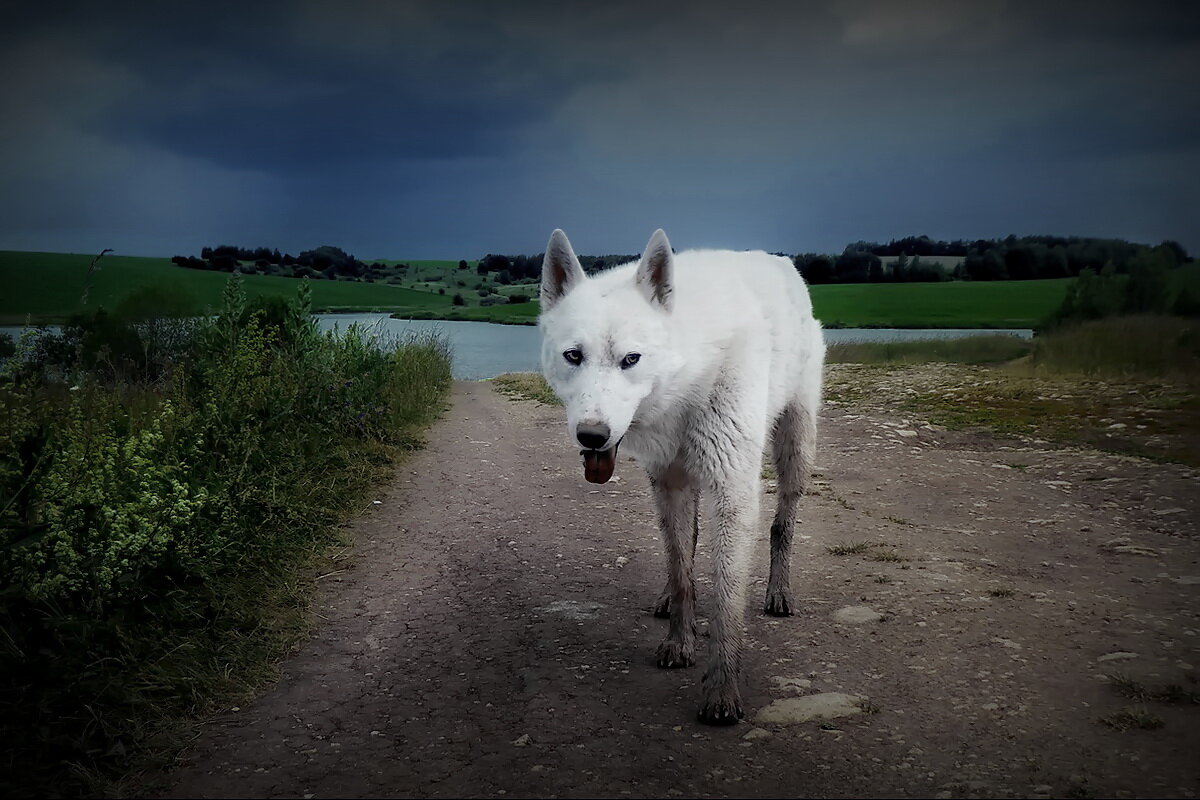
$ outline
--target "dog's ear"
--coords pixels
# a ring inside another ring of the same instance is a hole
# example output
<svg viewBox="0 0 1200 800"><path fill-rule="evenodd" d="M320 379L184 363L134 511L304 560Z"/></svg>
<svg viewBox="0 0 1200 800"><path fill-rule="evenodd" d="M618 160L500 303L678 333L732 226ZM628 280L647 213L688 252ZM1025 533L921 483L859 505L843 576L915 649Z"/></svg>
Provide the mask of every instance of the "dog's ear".
<svg viewBox="0 0 1200 800"><path fill-rule="evenodd" d="M586 278L582 268L565 233L560 229L555 229L550 237L543 260L540 299L541 310L546 311L571 289Z"/></svg>
<svg viewBox="0 0 1200 800"><path fill-rule="evenodd" d="M667 310L672 308L673 282L673 255L671 246L663 229L658 229L651 237L643 254L636 273L636 283L651 303L657 303Z"/></svg>

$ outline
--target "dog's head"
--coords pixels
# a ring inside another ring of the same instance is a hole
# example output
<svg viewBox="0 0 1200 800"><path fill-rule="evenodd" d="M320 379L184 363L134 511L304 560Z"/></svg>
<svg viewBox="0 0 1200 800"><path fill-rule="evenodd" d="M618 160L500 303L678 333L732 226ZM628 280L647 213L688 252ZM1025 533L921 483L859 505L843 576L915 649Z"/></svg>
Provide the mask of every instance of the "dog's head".
<svg viewBox="0 0 1200 800"><path fill-rule="evenodd" d="M564 232L556 229L550 237L544 258L540 293L542 342L542 368L544 376L566 407L569 437L582 447L586 479L597 484L609 481L615 466L617 448L645 399L649 397L662 377L677 367L666 322L672 306L673 257L670 245L662 229L653 234L632 277L619 279L620 273L587 278Z"/></svg>

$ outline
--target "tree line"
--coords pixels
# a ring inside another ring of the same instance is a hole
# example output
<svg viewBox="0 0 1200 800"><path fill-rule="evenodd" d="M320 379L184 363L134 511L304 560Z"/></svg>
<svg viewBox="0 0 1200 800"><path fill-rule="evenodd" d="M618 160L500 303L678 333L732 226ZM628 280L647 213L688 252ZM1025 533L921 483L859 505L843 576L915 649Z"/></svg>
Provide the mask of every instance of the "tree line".
<svg viewBox="0 0 1200 800"><path fill-rule="evenodd" d="M381 262L366 263L337 247L327 245L303 251L297 256L264 247L250 249L232 245L220 245L215 247L203 246L199 257L177 255L170 260L177 265L189 268L228 272L259 273L296 277L335 279L341 278L372 280L389 267Z"/></svg>
<svg viewBox="0 0 1200 800"><path fill-rule="evenodd" d="M1110 264L1115 274L1125 275L1138 259L1151 258L1171 269L1189 260L1189 253L1176 241L1167 241L1155 246L1109 238L1010 235L1001 239L935 240L927 236L910 236L883 243L859 241L848 244L840 254L802 253L791 257L796 268L809 284L1014 280L1075 277L1088 268L1098 273ZM199 256L175 256L171 261L185 267L232 272L259 272L295 277L370 280L383 279L387 270L406 272L406 265L391 267L381 263L366 263L336 247L324 246L301 252L297 257L264 247L250 249L227 245L203 248ZM499 285L540 280L543 254L488 254L477 261L476 270L480 276L492 275ZM637 260L637 254L579 255L584 271L591 274L611 266ZM467 260L457 263L460 270L469 269Z"/></svg>
<svg viewBox="0 0 1200 800"><path fill-rule="evenodd" d="M1135 261L1150 254L1171 268L1190 260L1186 251L1178 242L1170 241L1154 246L1115 239L1084 237L1037 236L1018 237L1011 235L1001 239L938 241L925 236L908 237L883 244L862 241L849 244L839 256L805 253L793 257L796 267L810 284L831 283L896 282L963 280L977 281L1045 279L1078 276L1083 269L1101 270L1110 263L1117 274L1127 274ZM959 257L959 264L949 268L929 259L935 256Z"/></svg>
<svg viewBox="0 0 1200 800"><path fill-rule="evenodd" d="M1156 246L1094 237L1024 236L1011 235L1004 238L942 241L925 236L911 236L882 243L859 241L848 244L840 255L806 253L790 256L796 268L810 284L837 283L1021 280L1078 276L1085 268L1098 272L1111 263L1116 274L1126 274L1138 258L1152 258L1170 269L1189 260L1189 255L1179 243L1170 240ZM479 275L494 273L499 283L539 279L543 254L530 255L485 255L477 264ZM578 256L585 271L590 274L610 266L637 260L638 255ZM955 265L943 264L943 256L958 259Z"/></svg>

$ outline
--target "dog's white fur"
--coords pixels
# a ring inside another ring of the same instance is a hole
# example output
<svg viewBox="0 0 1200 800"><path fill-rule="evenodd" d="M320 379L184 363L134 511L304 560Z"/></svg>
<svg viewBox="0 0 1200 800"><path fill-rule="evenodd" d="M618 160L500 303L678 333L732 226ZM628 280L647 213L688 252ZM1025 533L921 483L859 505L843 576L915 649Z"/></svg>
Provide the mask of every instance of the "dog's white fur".
<svg viewBox="0 0 1200 800"><path fill-rule="evenodd" d="M743 715L738 686L749 547L758 518L762 453L770 440L779 481L778 508L772 529L771 570L766 602L766 613L785 615L792 611L788 566L796 506L813 463L825 348L820 323L814 319L806 285L789 260L762 252L691 251L674 254L664 233L656 230L640 260L587 278L562 230L555 230L546 248L541 289L542 370L547 380L565 404L571 441L592 430L591 448L632 454L650 475L668 556L668 582L655 613L671 617L670 632L657 653L660 667L688 666L695 658L695 593L692 562L699 525L698 502L703 492L710 504L715 601L700 717L706 722L731 724ZM607 442L595 444L596 430L608 432Z"/></svg>

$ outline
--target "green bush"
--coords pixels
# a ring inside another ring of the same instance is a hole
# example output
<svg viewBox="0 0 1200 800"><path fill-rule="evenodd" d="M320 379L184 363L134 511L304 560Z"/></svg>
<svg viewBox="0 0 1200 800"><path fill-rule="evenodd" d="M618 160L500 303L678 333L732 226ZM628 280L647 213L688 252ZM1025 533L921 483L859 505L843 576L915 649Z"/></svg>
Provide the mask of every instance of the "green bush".
<svg viewBox="0 0 1200 800"><path fill-rule="evenodd" d="M303 597L295 588L307 562L334 540L331 526L351 513L390 459L419 443L419 431L440 411L450 382L449 352L439 339L408 340L385 350L358 327L339 336L319 333L310 315L307 283L294 301L248 303L234 275L216 318L157 319L128 308L77 318L58 335L25 336L0 371L0 728L9 793L96 792L96 785L79 785L80 775L104 779L140 763L145 744L172 727L172 720L264 679L264 668L303 627Z"/></svg>

